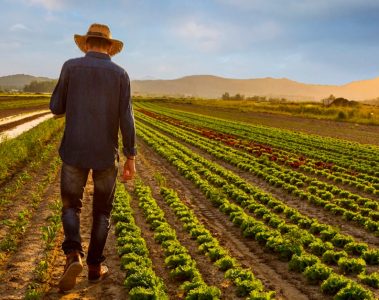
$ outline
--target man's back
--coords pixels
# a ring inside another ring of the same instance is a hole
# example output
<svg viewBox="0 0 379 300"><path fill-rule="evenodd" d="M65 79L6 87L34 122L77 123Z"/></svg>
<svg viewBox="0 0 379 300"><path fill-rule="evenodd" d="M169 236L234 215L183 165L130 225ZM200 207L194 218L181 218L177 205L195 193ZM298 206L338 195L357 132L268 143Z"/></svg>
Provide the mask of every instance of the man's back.
<svg viewBox="0 0 379 300"><path fill-rule="evenodd" d="M66 113L66 124L65 131L61 146L59 151L63 161L69 164L84 168L105 169L113 163L118 153L118 133L119 125L127 131L135 127L125 123L134 123L130 99L130 82L127 73L120 67L111 61L109 55L96 52L88 52L84 57L69 60L64 64L59 82L52 96L51 109L55 114ZM134 136L136 132L123 132L125 136ZM123 150L127 154L134 154L132 148ZM134 141L129 143L134 145ZM124 146L129 144L125 142Z"/></svg>

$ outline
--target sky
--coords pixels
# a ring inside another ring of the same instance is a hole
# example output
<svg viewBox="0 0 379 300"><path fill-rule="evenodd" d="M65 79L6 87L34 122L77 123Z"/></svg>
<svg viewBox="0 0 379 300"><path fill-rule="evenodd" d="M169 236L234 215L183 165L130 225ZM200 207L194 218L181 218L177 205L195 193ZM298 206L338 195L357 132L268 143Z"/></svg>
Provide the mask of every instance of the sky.
<svg viewBox="0 0 379 300"><path fill-rule="evenodd" d="M73 35L86 33L91 22L109 24L113 37L124 42L124 50L111 59L127 70L131 79L144 79L149 78L172 79L190 75L205 74L233 78L287 78L306 83L329 84L343 84L353 81L379 77L379 0L182 0L117 0L107 1L91 0L0 0L1 9L0 16L0 76L20 73L58 78L62 64L67 60L84 55L74 44Z"/></svg>

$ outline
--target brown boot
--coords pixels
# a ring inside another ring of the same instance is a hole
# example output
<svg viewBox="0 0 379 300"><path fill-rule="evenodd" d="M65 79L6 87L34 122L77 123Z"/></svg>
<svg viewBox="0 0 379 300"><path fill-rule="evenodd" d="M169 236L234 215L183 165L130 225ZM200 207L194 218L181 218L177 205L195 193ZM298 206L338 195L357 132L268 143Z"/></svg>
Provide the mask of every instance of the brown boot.
<svg viewBox="0 0 379 300"><path fill-rule="evenodd" d="M93 283L95 283L100 281L105 278L108 274L108 267L104 265L100 264L98 265L88 265L88 280Z"/></svg>
<svg viewBox="0 0 379 300"><path fill-rule="evenodd" d="M76 283L76 277L80 274L83 269L83 266L81 258L79 251L74 251L66 255L66 264L64 269L64 273L60 279L58 284L61 291L66 291L70 290L74 288Z"/></svg>

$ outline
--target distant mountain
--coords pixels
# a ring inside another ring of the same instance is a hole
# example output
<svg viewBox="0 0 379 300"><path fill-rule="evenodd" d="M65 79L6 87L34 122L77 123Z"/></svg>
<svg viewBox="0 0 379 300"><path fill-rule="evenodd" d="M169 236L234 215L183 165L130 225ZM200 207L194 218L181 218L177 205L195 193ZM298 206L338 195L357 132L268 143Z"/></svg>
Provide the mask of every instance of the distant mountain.
<svg viewBox="0 0 379 300"><path fill-rule="evenodd" d="M239 93L248 96L256 96L281 97L292 100L319 100L327 97L332 94L338 97L343 97L354 100L359 100L373 99L379 97L379 78L368 80L353 82L342 86L307 84L301 83L284 78L278 79L270 78L248 79L232 79L206 75L195 75L172 80L136 80L132 82L133 93L143 95L153 95L160 96L164 95L175 96L189 96L209 98L219 98L223 93L228 92L231 96Z"/></svg>
<svg viewBox="0 0 379 300"><path fill-rule="evenodd" d="M219 98L227 91L231 96L238 93L247 96L262 96L280 98L299 101L319 100L327 97L332 94L336 97L343 97L352 100L358 101L376 99L379 97L379 78L352 82L344 85L327 85L307 84L294 81L284 78L233 79L207 75L193 75L171 80L148 79L132 81L132 91L134 95L171 96L190 96L206 98ZM33 81L49 81L53 79L42 77L38 77L22 74L0 77L0 87L8 89L12 88L21 89L27 84L29 84Z"/></svg>
<svg viewBox="0 0 379 300"><path fill-rule="evenodd" d="M0 87L6 89L23 89L25 85L29 84L33 81L48 81L52 80L52 79L45 77L37 77L29 75L21 74L15 74L17 75L12 75L0 77Z"/></svg>

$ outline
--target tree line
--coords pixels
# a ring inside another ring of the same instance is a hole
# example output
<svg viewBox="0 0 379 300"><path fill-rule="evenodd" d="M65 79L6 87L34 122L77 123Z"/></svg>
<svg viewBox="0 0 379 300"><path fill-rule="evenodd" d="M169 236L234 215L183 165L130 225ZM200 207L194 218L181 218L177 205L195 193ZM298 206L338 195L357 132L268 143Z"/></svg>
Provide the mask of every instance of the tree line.
<svg viewBox="0 0 379 300"><path fill-rule="evenodd" d="M39 93L50 93L54 90L56 83L57 85L57 80L52 80L50 81L33 81L29 84L24 86L23 92Z"/></svg>

